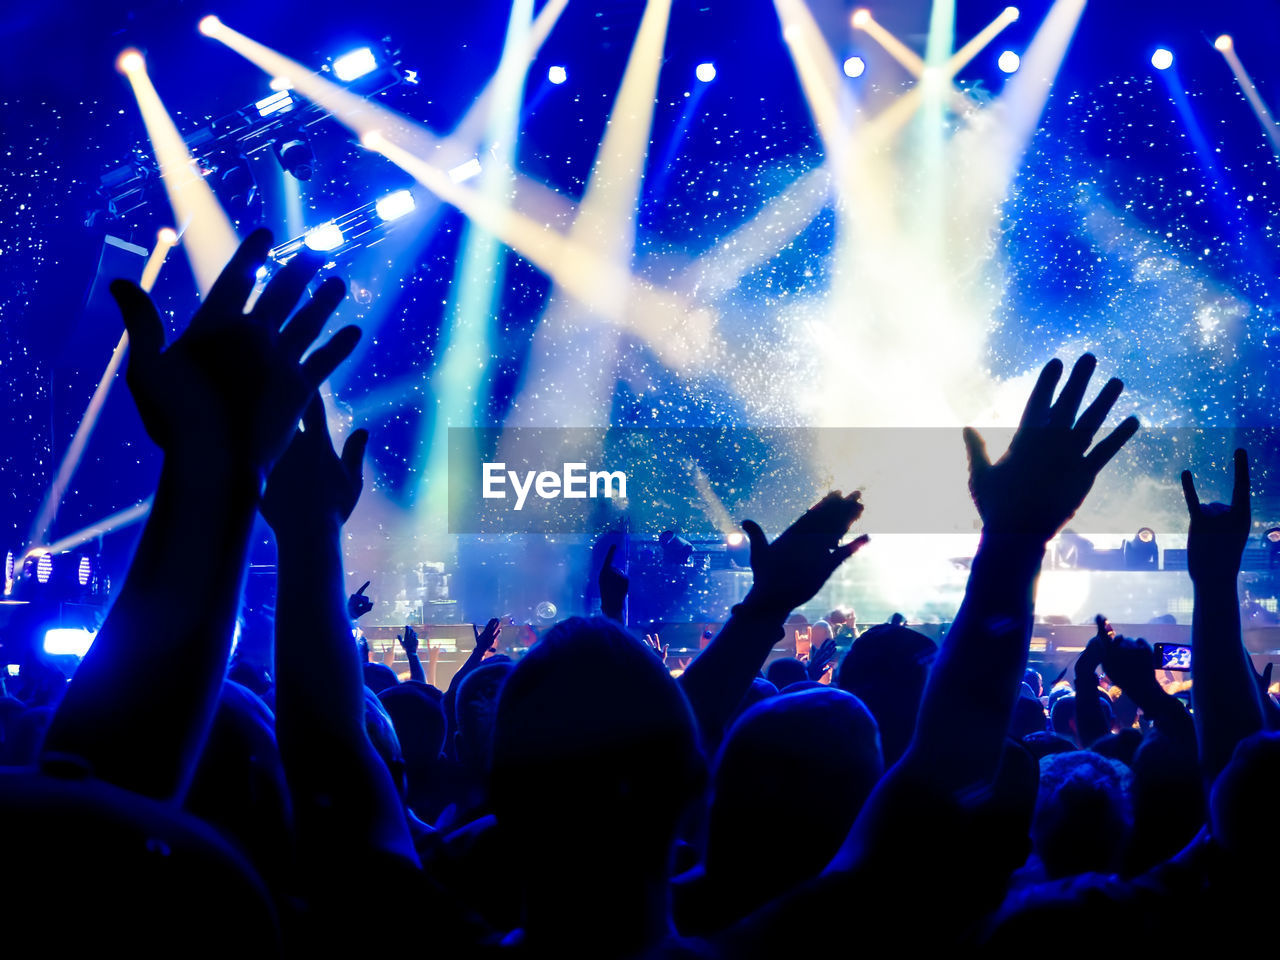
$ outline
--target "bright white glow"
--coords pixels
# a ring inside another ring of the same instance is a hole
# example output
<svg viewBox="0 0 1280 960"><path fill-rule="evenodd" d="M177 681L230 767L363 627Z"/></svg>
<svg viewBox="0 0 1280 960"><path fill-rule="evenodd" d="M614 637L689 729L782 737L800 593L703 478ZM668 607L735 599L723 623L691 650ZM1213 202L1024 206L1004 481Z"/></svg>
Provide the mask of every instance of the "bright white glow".
<svg viewBox="0 0 1280 960"><path fill-rule="evenodd" d="M220 19L213 15L207 15L198 22L198 28L199 32L207 36L214 36L222 26Z"/></svg>
<svg viewBox="0 0 1280 960"><path fill-rule="evenodd" d="M269 84L269 88L274 91L285 91L293 89L293 82L286 77L281 76L277 76L272 78Z"/></svg>
<svg viewBox="0 0 1280 960"><path fill-rule="evenodd" d="M286 112L292 109L294 102L288 90L281 90L255 103L260 117L266 117L273 114Z"/></svg>
<svg viewBox="0 0 1280 960"><path fill-rule="evenodd" d="M1008 18L1011 22L1019 19L1020 15L1020 11L1017 7L1009 6L1003 11L1003 15Z"/></svg>
<svg viewBox="0 0 1280 960"><path fill-rule="evenodd" d="M861 57L855 56L851 56L844 61L843 68L844 73L847 77L854 78L861 77L865 72L866 66L865 62Z"/></svg>
<svg viewBox="0 0 1280 960"><path fill-rule="evenodd" d="M1172 52L1165 48L1158 48L1153 54L1151 58L1151 63L1154 68L1161 71L1169 69L1173 63L1174 57Z"/></svg>
<svg viewBox="0 0 1280 960"><path fill-rule="evenodd" d="M91 560L86 556L80 557L77 573L77 581L80 586L87 586L91 575Z"/></svg>
<svg viewBox="0 0 1280 960"><path fill-rule="evenodd" d="M1000 70L1007 74L1011 74L1017 71L1020 65L1021 60L1019 55L1015 52L1010 50L1005 50L999 57L997 63Z"/></svg>
<svg viewBox="0 0 1280 960"><path fill-rule="evenodd" d="M255 275L258 281L265 281L268 277L270 272L266 265L263 265L258 268Z"/></svg>
<svg viewBox="0 0 1280 960"><path fill-rule="evenodd" d="M173 228L165 227L158 230L157 239L157 243L167 246L175 246L179 241L179 237L177 233Z"/></svg>
<svg viewBox="0 0 1280 960"><path fill-rule="evenodd" d="M728 546L733 547L739 546L745 541L745 536L743 533L735 531L728 534L726 538Z"/></svg>
<svg viewBox="0 0 1280 960"><path fill-rule="evenodd" d="M1225 53L1233 48L1233 38L1227 34L1222 34L1214 42L1215 49Z"/></svg>
<svg viewBox="0 0 1280 960"><path fill-rule="evenodd" d="M415 200L413 194L407 189L402 189L393 192L379 199L375 205L376 213L382 221L391 221L404 216L413 211L415 207Z"/></svg>
<svg viewBox="0 0 1280 960"><path fill-rule="evenodd" d="M852 25L856 28L863 28L869 24L871 20L871 15L869 10L862 8L854 12L851 19Z"/></svg>
<svg viewBox="0 0 1280 960"><path fill-rule="evenodd" d="M121 52L117 59L116 64L118 71L125 74L141 71L145 69L145 61L142 55L138 50L131 48Z"/></svg>
<svg viewBox="0 0 1280 960"><path fill-rule="evenodd" d="M96 636L96 631L80 628L52 628L45 632L43 640L43 649L46 654L55 655L68 655L83 657L88 651Z"/></svg>
<svg viewBox="0 0 1280 960"><path fill-rule="evenodd" d="M42 584L47 583L51 577L53 564L51 555L44 553L38 558L36 570L37 574L37 581Z"/></svg>
<svg viewBox="0 0 1280 960"><path fill-rule="evenodd" d="M370 48L363 47L336 58L333 62L333 70L336 77L344 83L353 81L373 71L377 67L377 62Z"/></svg>
<svg viewBox="0 0 1280 960"><path fill-rule="evenodd" d="M307 247L315 251L322 252L333 250L341 246L344 242L344 236L340 227L331 222L312 228L306 235L304 242Z"/></svg>
<svg viewBox="0 0 1280 960"><path fill-rule="evenodd" d="M563 84L567 79L567 71L564 66L554 65L548 69L548 78L549 82L556 85Z"/></svg>
<svg viewBox="0 0 1280 960"><path fill-rule="evenodd" d="M448 170L448 174L453 183L458 184L471 179L480 174L482 170L479 160L474 157Z"/></svg>
<svg viewBox="0 0 1280 960"><path fill-rule="evenodd" d="M698 80L705 83L711 82L716 76L716 69L713 63L705 62L697 65L695 69L695 75Z"/></svg>

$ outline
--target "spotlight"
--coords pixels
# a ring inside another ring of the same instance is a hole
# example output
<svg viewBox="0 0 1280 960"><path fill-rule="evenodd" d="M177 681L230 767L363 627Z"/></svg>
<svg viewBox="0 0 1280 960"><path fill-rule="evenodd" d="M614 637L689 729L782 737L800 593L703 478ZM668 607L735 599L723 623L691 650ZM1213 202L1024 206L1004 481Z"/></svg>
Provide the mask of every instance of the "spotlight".
<svg viewBox="0 0 1280 960"><path fill-rule="evenodd" d="M1215 50L1225 53L1233 48L1233 38L1227 34L1218 36L1214 43Z"/></svg>
<svg viewBox="0 0 1280 960"><path fill-rule="evenodd" d="M379 199L374 206L378 216L382 221L387 222L403 217L415 209L415 198L409 189L402 189L393 192Z"/></svg>
<svg viewBox="0 0 1280 960"><path fill-rule="evenodd" d="M736 531L726 535L726 552L731 563L735 566L741 568L748 568L750 564L750 546L746 537L742 532Z"/></svg>
<svg viewBox="0 0 1280 960"><path fill-rule="evenodd" d="M563 84L567 79L567 71L565 67L560 65L553 65L548 70L547 78L549 82L555 85Z"/></svg>
<svg viewBox="0 0 1280 960"><path fill-rule="evenodd" d="M307 232L304 242L307 247L318 252L326 252L342 246L344 242L344 236L342 230L333 221L316 227Z"/></svg>
<svg viewBox="0 0 1280 960"><path fill-rule="evenodd" d="M79 657L84 657L96 636L96 631L80 628L51 628L45 632L42 644L45 653L51 655L67 655Z"/></svg>
<svg viewBox="0 0 1280 960"><path fill-rule="evenodd" d="M300 181L310 180L314 172L315 156L309 144L299 131L294 130L278 138L273 145L273 151L281 167Z"/></svg>
<svg viewBox="0 0 1280 960"><path fill-rule="evenodd" d="M118 71L124 74L139 72L145 69L145 61L141 53L132 47L121 52L116 61L116 67Z"/></svg>
<svg viewBox="0 0 1280 960"><path fill-rule="evenodd" d="M207 15L198 22L198 29L200 33L206 36L214 36L222 26L220 19L216 16L212 15Z"/></svg>
<svg viewBox="0 0 1280 960"><path fill-rule="evenodd" d="M269 84L269 88L274 91L287 91L292 89L293 85L292 81L285 77L281 76L277 76L272 78Z"/></svg>
<svg viewBox="0 0 1280 960"><path fill-rule="evenodd" d="M727 535L726 540L728 546L733 547L739 546L746 541L745 535L741 532L736 531Z"/></svg>
<svg viewBox="0 0 1280 960"><path fill-rule="evenodd" d="M294 101L288 89L281 89L270 96L254 103L260 117L264 118L276 114L291 111L294 105Z"/></svg>
<svg viewBox="0 0 1280 960"><path fill-rule="evenodd" d="M674 566L684 566L692 556L693 548L691 543L678 535L673 530L669 530L661 533L658 539L662 551L663 563Z"/></svg>
<svg viewBox="0 0 1280 960"><path fill-rule="evenodd" d="M716 75L716 69L713 63L705 62L697 65L695 69L695 77L701 82L708 83L715 79Z"/></svg>
<svg viewBox="0 0 1280 960"><path fill-rule="evenodd" d="M79 586L84 587L89 583L92 571L90 558L87 556L82 556L79 561L77 572L77 582Z"/></svg>
<svg viewBox="0 0 1280 960"><path fill-rule="evenodd" d="M38 583L45 584L50 580L53 570L53 562L50 554L44 553L39 556L36 567L36 575Z"/></svg>
<svg viewBox="0 0 1280 960"><path fill-rule="evenodd" d="M337 79L345 83L349 83L372 72L377 66L377 61L370 47L362 47L336 58L333 62L333 70Z"/></svg>
<svg viewBox="0 0 1280 960"><path fill-rule="evenodd" d="M179 237L177 233L173 228L167 227L160 229L157 234L157 243L170 247L176 246L179 241Z"/></svg>
<svg viewBox="0 0 1280 960"><path fill-rule="evenodd" d="M999 69L1006 74L1011 74L1017 71L1020 65L1020 57L1016 52L1009 50L1005 50L999 57L997 63Z"/></svg>
<svg viewBox="0 0 1280 960"><path fill-rule="evenodd" d="M247 158L238 152L224 149L216 152L202 162L217 196L233 219L257 221L261 217L255 212L259 199L257 185Z"/></svg>
<svg viewBox="0 0 1280 960"><path fill-rule="evenodd" d="M1009 6L1003 12L1004 16L1008 18L1011 22L1016 21L1020 18L1020 11L1017 7Z"/></svg>
<svg viewBox="0 0 1280 960"><path fill-rule="evenodd" d="M1268 567L1273 568L1280 566L1280 527L1272 527L1263 534L1263 544L1268 550Z"/></svg>
<svg viewBox="0 0 1280 960"><path fill-rule="evenodd" d="M481 165L478 159L474 157L452 168L448 171L448 175L453 183L458 184L471 179L479 175L482 171Z"/></svg>
<svg viewBox="0 0 1280 960"><path fill-rule="evenodd" d="M5 566L5 577L6 581L12 581L15 567L15 560L13 551L9 550L6 555Z"/></svg>
<svg viewBox="0 0 1280 960"><path fill-rule="evenodd" d="M862 8L855 11L852 15L851 22L853 27L861 29L866 27L871 21L871 15L869 10Z"/></svg>
<svg viewBox="0 0 1280 960"><path fill-rule="evenodd" d="M555 603L549 600L545 600L536 605L535 611L535 616L541 621L546 622L550 622L554 621L558 613L558 609Z"/></svg>
<svg viewBox="0 0 1280 960"><path fill-rule="evenodd" d="M857 78L862 76L865 72L866 66L865 62L861 57L855 56L851 56L844 61L843 67L843 71L846 76L850 78Z"/></svg>
<svg viewBox="0 0 1280 960"><path fill-rule="evenodd" d="M367 149L376 151L381 149L386 142L385 137L377 130L369 130L360 135L360 144Z"/></svg>
<svg viewBox="0 0 1280 960"><path fill-rule="evenodd" d="M1172 52L1165 48L1158 48L1153 54L1151 58L1151 63L1154 68L1161 71L1169 69L1173 64L1174 57Z"/></svg>
<svg viewBox="0 0 1280 960"><path fill-rule="evenodd" d="M1126 541L1123 545L1122 551L1126 569L1155 569L1158 565L1158 547L1154 530L1149 527L1143 527L1138 530L1133 539Z"/></svg>

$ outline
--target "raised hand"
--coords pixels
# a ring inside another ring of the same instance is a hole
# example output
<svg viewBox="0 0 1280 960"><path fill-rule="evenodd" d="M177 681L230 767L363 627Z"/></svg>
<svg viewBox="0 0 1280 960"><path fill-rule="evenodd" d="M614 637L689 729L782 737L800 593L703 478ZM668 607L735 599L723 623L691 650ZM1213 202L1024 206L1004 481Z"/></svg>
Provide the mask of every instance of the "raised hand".
<svg viewBox="0 0 1280 960"><path fill-rule="evenodd" d="M840 564L870 540L865 534L844 545L840 542L863 511L859 491L843 497L839 491L833 491L812 507L771 543L759 525L751 520L743 521L743 528L749 539L753 584L742 606L765 613L784 616L813 598Z"/></svg>
<svg viewBox="0 0 1280 960"><path fill-rule="evenodd" d="M597 582L601 599L601 609L604 616L620 621L623 619L624 606L629 587L629 578L626 573L614 567L613 562L617 548L617 543L611 543L597 577Z"/></svg>
<svg viewBox="0 0 1280 960"><path fill-rule="evenodd" d="M1214 502L1202 504L1198 496L1191 470L1183 471L1181 480L1190 518L1187 561L1189 574L1194 583L1213 576L1229 579L1233 584L1239 572L1243 551L1247 544L1251 522L1250 474L1246 450L1238 449L1234 455L1234 480L1230 505Z"/></svg>
<svg viewBox="0 0 1280 960"><path fill-rule="evenodd" d="M1064 367L1057 358L1045 365L1031 394L1008 450L994 463L990 462L982 436L972 428L964 428L964 438L969 456L970 491L984 525L992 533L1026 535L1047 543L1079 509L1100 471L1140 427L1136 417L1128 417L1089 451L1095 435L1124 389L1120 379L1110 379L1083 414L1077 414L1097 362L1091 354L1084 354L1076 363L1056 402L1052 398Z"/></svg>
<svg viewBox="0 0 1280 960"><path fill-rule="evenodd" d="M243 242L182 334L167 349L161 316L148 295L130 280L113 280L110 290L121 310L131 344L126 379L148 434L165 452L187 451L206 458L211 449L264 476L291 441L298 418L314 392L359 341L359 328L347 326L303 361L303 357L346 293L344 283L332 278L321 284L314 297L288 319L322 262L308 253L297 255L274 276L249 314L243 309L273 242L269 231L257 229Z"/></svg>
<svg viewBox="0 0 1280 960"><path fill-rule="evenodd" d="M644 634L643 641L654 653L665 666L667 662L669 644L662 644L658 634Z"/></svg>
<svg viewBox="0 0 1280 960"><path fill-rule="evenodd" d="M1143 638L1129 638L1111 633L1103 642L1102 665L1106 675L1140 706L1150 703L1153 696L1157 696L1162 692L1156 679L1154 653L1152 648Z"/></svg>
<svg viewBox="0 0 1280 960"><path fill-rule="evenodd" d="M1074 668L1076 678L1095 678L1097 668L1103 663L1104 644L1114 633L1108 621L1103 615L1099 614L1094 618L1097 630L1077 659Z"/></svg>
<svg viewBox="0 0 1280 960"><path fill-rule="evenodd" d="M366 581L355 593L350 595L347 602L348 616L354 621L373 609L373 602L365 595L365 591L370 585L371 581Z"/></svg>
<svg viewBox="0 0 1280 960"><path fill-rule="evenodd" d="M362 487L362 462L368 435L363 429L353 431L344 443L341 455L335 453L330 439L322 401L318 393L313 393L303 415L302 425L271 472L261 507L262 516L279 535L283 529L295 530L321 526L327 531L336 531L348 518L360 495Z"/></svg>
<svg viewBox="0 0 1280 960"><path fill-rule="evenodd" d="M829 639L816 648L811 647L806 666L807 674L810 680L818 681L832 667L837 651L837 646L834 639Z"/></svg>
<svg viewBox="0 0 1280 960"><path fill-rule="evenodd" d="M419 638L417 633L411 626L406 624L404 628L403 635L399 635L397 639L407 656L413 656L417 654L419 646Z"/></svg>
<svg viewBox="0 0 1280 960"><path fill-rule="evenodd" d="M502 630L500 618L491 618L487 623L483 631L479 631L473 623L473 631L475 638L475 646L474 650L482 655L494 647Z"/></svg>

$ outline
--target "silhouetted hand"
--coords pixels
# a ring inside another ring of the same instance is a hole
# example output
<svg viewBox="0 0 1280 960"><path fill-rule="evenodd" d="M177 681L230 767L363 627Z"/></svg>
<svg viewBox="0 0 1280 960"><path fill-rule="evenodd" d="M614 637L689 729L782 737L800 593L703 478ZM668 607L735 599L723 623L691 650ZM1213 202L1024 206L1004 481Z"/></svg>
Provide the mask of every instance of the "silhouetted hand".
<svg viewBox="0 0 1280 960"><path fill-rule="evenodd" d="M261 506L262 515L279 536L282 531L295 531L316 527L333 532L346 521L358 500L362 487L362 462L368 435L363 429L353 431L345 442L340 457L333 448L320 395L314 393L303 414L302 426L271 472Z"/></svg>
<svg viewBox="0 0 1280 960"><path fill-rule="evenodd" d="M743 521L743 528L750 541L750 563L753 573L753 584L742 606L774 615L785 615L812 599L839 565L868 542L870 537L863 535L846 544L840 542L863 511L859 493L855 492L846 497L835 490L813 506L771 543L758 524L751 520Z"/></svg>
<svg viewBox="0 0 1280 960"><path fill-rule="evenodd" d="M148 434L166 453L181 448L208 457L210 449L264 476L289 444L302 411L318 387L352 350L361 336L358 327L345 327L305 360L301 360L346 293L343 282L329 278L290 321L289 316L321 264L310 254L298 254L274 276L248 315L243 309L273 241L269 230L256 230L243 242L182 334L166 349L164 327L154 303L140 287L128 280L113 280L110 290L121 310L131 344L126 379Z"/></svg>
<svg viewBox="0 0 1280 960"><path fill-rule="evenodd" d="M658 634L650 635L646 633L643 637L643 641L654 653L660 660L665 665L667 661L668 649L669 645L661 643L660 638Z"/></svg>
<svg viewBox="0 0 1280 960"><path fill-rule="evenodd" d="M475 636L475 650L483 653L493 648L501 632L501 619L492 617L487 623L483 631L478 631L473 623L473 632Z"/></svg>
<svg viewBox="0 0 1280 960"><path fill-rule="evenodd" d="M407 656L411 656L416 655L419 647L419 638L417 632L409 625L405 625L403 635L396 637Z"/></svg>
<svg viewBox="0 0 1280 960"><path fill-rule="evenodd" d="M1204 504L1199 501L1191 471L1185 471L1180 475L1190 518L1187 546L1188 573L1193 581L1216 576L1234 581L1240 570L1243 551L1247 544L1251 522L1250 479L1247 452L1239 448L1234 455L1234 481L1230 506L1216 502Z"/></svg>
<svg viewBox="0 0 1280 960"><path fill-rule="evenodd" d="M629 587L629 576L612 565L618 544L614 543L609 546L597 578L598 589L600 593L602 613L607 617L618 620L622 619L625 601Z"/></svg>
<svg viewBox="0 0 1280 960"><path fill-rule="evenodd" d="M1143 638L1130 638L1112 634L1104 640L1102 664L1107 676L1138 705L1150 704L1150 697L1162 693L1155 675L1154 653L1152 648Z"/></svg>
<svg viewBox="0 0 1280 960"><path fill-rule="evenodd" d="M365 591L370 585L371 581L366 581L355 593L350 595L347 602L348 615L354 621L373 609L373 602L365 595Z"/></svg>
<svg viewBox="0 0 1280 960"><path fill-rule="evenodd" d="M809 679L817 682L833 665L833 661L837 652L837 646L834 639L829 639L816 648L811 647L808 659L806 663L806 669Z"/></svg>
<svg viewBox="0 0 1280 960"><path fill-rule="evenodd" d="M360 657L361 662L371 662L371 652L368 640L362 633L357 639L356 642Z"/></svg>
<svg viewBox="0 0 1280 960"><path fill-rule="evenodd" d="M1097 630L1077 659L1073 669L1077 679L1096 680L1096 670L1102 664L1103 656L1104 642L1113 632L1105 617L1099 614L1095 619Z"/></svg>
<svg viewBox="0 0 1280 960"><path fill-rule="evenodd" d="M1140 427L1135 416L1126 419L1087 453L1094 437L1124 388L1121 380L1111 379L1084 413L1076 417L1097 361L1091 354L1084 354L1076 363L1056 402L1052 398L1063 370L1062 362L1054 358L1044 367L1032 391L1008 451L994 464L989 460L984 441L976 430L965 427L964 436L969 458L970 491L987 532L1032 536L1047 543L1077 511L1101 470Z"/></svg>

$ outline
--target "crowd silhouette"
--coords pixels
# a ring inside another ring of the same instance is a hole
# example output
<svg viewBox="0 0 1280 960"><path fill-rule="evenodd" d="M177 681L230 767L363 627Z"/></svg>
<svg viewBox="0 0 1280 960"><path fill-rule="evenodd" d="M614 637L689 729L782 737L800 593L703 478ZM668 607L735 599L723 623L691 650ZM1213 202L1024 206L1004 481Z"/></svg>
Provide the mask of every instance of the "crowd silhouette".
<svg viewBox="0 0 1280 960"><path fill-rule="evenodd" d="M272 242L262 229L247 237L181 335L168 346L156 307L135 283L111 284L130 339L127 382L148 433L164 454L152 510L127 576L93 645L68 683L10 690L0 702L0 806L6 826L5 941L60 953L119 945L140 954L330 955L353 948L459 957L495 954L595 958L848 956L950 950L1088 953L1210 941L1227 951L1260 937L1278 886L1265 831L1280 787L1280 712L1244 649L1236 582L1251 523L1248 456L1237 451L1230 504L1202 503L1190 471L1182 479L1190 520L1188 567L1194 590L1192 711L1160 685L1146 641L1116 635L1102 617L1068 684L1049 688L1028 662L1037 581L1048 545L1082 504L1099 474L1140 426L1133 416L1102 432L1124 386L1113 378L1086 404L1095 358L1044 366L1008 450L993 462L976 430L963 431L982 534L960 609L940 644L897 621L854 634L852 624L821 622L808 631L803 655L767 662L802 606L869 540L849 533L865 509L859 494L830 493L773 539L746 520L753 585L719 632L683 670L670 670L660 640L630 634L621 621L629 582L608 553L597 577L602 616L561 621L517 660L490 655L503 623L476 630L473 651L444 692L428 683L412 629L398 638L410 665L407 681L357 647L351 623L371 607L363 589L346 597L340 535L361 493L366 432L357 429L335 451L317 388L354 348L360 332L351 326L311 349L345 292L333 278L306 294L321 261L303 251L274 276L248 314L243 310ZM229 661L253 523L259 511L277 537L278 577L272 670Z"/></svg>

